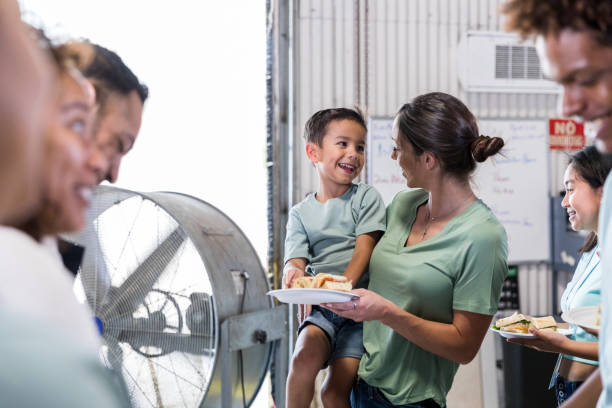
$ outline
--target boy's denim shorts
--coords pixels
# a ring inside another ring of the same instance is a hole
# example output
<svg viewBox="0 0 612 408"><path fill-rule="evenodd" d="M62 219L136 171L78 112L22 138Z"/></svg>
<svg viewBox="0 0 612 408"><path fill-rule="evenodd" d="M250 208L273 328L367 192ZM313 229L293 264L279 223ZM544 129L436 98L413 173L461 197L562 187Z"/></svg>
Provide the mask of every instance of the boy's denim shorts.
<svg viewBox="0 0 612 408"><path fill-rule="evenodd" d="M358 323L350 319L344 318L326 309L313 305L311 314L306 319L298 328L298 334L308 325L315 325L325 332L330 342L331 348L331 353L329 358L322 368L326 367L336 359L342 357L352 357L360 360L364 352L363 341L363 323Z"/></svg>

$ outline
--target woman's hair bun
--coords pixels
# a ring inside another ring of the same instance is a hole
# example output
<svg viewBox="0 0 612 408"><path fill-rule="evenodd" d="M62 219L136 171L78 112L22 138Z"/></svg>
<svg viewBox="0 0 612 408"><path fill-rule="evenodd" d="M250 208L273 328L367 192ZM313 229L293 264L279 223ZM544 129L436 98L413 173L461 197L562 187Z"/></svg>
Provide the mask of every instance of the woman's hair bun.
<svg viewBox="0 0 612 408"><path fill-rule="evenodd" d="M471 147L472 154L474 158L477 162L483 162L489 157L494 155L498 153L504 145L504 139L497 137L490 138L492 137L481 135L472 142Z"/></svg>

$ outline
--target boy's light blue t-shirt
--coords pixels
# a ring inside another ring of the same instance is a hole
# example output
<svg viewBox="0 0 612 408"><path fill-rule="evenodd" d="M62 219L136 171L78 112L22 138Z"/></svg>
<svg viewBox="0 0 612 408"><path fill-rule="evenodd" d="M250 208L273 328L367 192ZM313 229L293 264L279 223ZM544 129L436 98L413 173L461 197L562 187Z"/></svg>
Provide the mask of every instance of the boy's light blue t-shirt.
<svg viewBox="0 0 612 408"><path fill-rule="evenodd" d="M285 244L285 253L284 262L294 258L305 258L316 273L327 273L342 275L351 260L355 246L357 236L376 231L385 231L385 207L381 196L372 186L365 184L353 184L341 197L330 199L324 203L317 202L314 193L309 194L303 201L293 207L289 214ZM358 283L353 287L366 287L368 279L367 270Z"/></svg>

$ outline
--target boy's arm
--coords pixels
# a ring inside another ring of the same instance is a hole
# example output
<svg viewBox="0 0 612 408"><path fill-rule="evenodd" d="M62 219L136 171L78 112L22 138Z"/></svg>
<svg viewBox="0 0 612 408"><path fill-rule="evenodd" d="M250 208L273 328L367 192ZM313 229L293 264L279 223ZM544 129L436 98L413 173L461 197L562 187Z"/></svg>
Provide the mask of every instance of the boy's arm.
<svg viewBox="0 0 612 408"><path fill-rule="evenodd" d="M287 225L287 229L285 243L285 263L283 268L282 287L287 289L293 280L298 277L304 276L306 267L309 262L308 258L310 250L308 235L306 230L303 224L298 210L295 207L290 210Z"/></svg>
<svg viewBox="0 0 612 408"><path fill-rule="evenodd" d="M359 206L356 230L357 235L353 255L343 275L351 281L353 285L356 285L368 266L371 254L376 244L384 232L385 228L385 206L382 198L375 188L366 185L363 197Z"/></svg>
<svg viewBox="0 0 612 408"><path fill-rule="evenodd" d="M382 231L375 231L363 234L357 236L353 255L344 273L345 277L352 282L353 286L357 283L367 268L369 263L370 257L376 244L382 235Z"/></svg>
<svg viewBox="0 0 612 408"><path fill-rule="evenodd" d="M308 260L304 258L292 258L287 261L283 269L282 288L289 288L292 281L297 278L305 275L305 271Z"/></svg>

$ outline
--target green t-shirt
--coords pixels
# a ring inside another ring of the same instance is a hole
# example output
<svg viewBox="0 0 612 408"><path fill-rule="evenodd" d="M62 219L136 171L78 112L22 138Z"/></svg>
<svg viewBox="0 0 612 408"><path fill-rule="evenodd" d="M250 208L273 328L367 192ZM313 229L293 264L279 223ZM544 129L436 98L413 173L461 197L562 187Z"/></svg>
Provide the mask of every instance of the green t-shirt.
<svg viewBox="0 0 612 408"><path fill-rule="evenodd" d="M328 273L342 275L352 258L357 236L372 232L385 230L385 207L382 198L375 188L366 184L352 184L342 196L328 200L324 203L318 202L312 192L303 201L293 207L289 214L285 244L285 262L293 258L306 258L315 273ZM357 284L353 281L354 287L363 287L367 286L368 275L366 270Z"/></svg>
<svg viewBox="0 0 612 408"><path fill-rule="evenodd" d="M453 309L491 315L496 312L502 286L507 273L507 240L505 231L488 207L479 199L460 214L448 222L442 231L432 238L408 247L404 246L415 218L417 208L428 200L428 193L420 188L398 193L387 209L387 230L375 248L370 261L370 280L369 289L392 301L401 308L424 319L451 324L453 317ZM369 385L379 388L394 405L406 404L432 398L443 407L457 369L458 364L420 348L379 321L364 322L364 340L365 353L360 363L359 374Z"/></svg>

